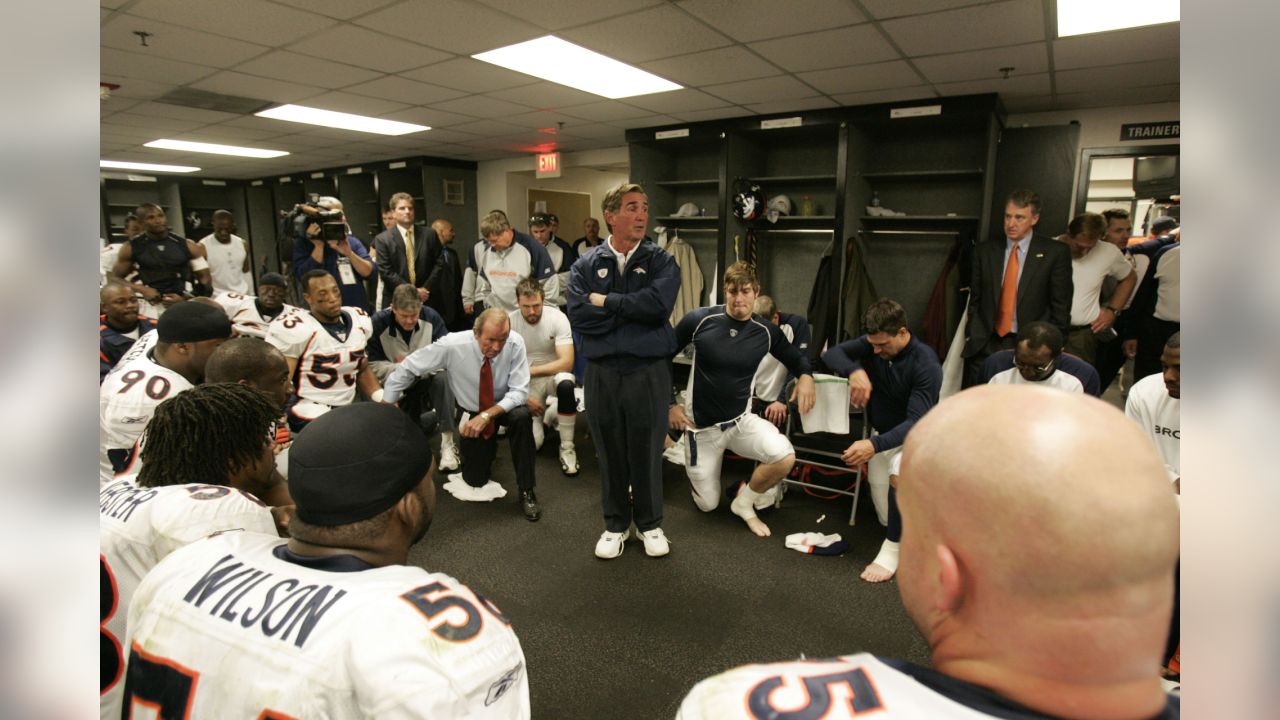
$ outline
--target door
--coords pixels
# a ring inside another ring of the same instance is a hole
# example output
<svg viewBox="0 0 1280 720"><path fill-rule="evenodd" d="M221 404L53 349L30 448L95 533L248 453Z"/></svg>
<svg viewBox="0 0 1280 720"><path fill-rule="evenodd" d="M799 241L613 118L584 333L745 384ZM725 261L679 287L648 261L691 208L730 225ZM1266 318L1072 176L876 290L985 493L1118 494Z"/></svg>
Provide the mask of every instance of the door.
<svg viewBox="0 0 1280 720"><path fill-rule="evenodd" d="M528 212L524 218L510 218L514 226L527 232L528 228L528 220L539 206L538 203L546 203L544 212L557 214L560 223L557 235L571 245L581 234L583 223L591 213L591 195L587 193L546 190L530 188L527 192L528 196ZM602 234L608 233L602 228Z"/></svg>
<svg viewBox="0 0 1280 720"><path fill-rule="evenodd" d="M1041 235L1055 236L1064 232L1072 216L1071 202L1079 140L1080 128L1078 124L1024 128L1007 128L1002 131L998 145L992 199L992 228L989 239L1003 239L1003 219L1007 195L1018 189L1030 189L1041 196L1041 218L1034 231Z"/></svg>

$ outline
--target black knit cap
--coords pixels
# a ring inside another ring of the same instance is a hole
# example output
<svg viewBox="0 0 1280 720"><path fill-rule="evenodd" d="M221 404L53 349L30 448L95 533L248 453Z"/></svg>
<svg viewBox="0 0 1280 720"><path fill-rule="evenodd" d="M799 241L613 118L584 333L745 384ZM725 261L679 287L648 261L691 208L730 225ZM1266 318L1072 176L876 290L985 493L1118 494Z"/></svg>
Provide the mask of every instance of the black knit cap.
<svg viewBox="0 0 1280 720"><path fill-rule="evenodd" d="M184 301L174 305L164 312L157 323L158 341L168 343L196 342L231 337L232 325L226 313L220 309L200 302Z"/></svg>
<svg viewBox="0 0 1280 720"><path fill-rule="evenodd" d="M309 424L296 436L289 450L288 487L296 508L295 513L304 523L324 527L344 525L373 517L387 510L421 482L430 468L432 457L427 438L405 413L390 405L377 402L358 402L331 410Z"/></svg>

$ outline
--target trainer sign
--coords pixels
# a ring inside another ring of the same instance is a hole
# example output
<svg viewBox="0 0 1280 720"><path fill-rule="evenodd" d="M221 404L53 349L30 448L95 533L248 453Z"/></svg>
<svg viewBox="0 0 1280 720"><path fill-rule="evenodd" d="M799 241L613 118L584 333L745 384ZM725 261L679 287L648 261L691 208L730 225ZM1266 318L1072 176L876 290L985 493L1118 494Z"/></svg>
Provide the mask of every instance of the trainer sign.
<svg viewBox="0 0 1280 720"><path fill-rule="evenodd" d="M1161 139L1171 139L1176 140L1180 139L1180 121L1126 124L1121 125L1120 141L1131 141Z"/></svg>

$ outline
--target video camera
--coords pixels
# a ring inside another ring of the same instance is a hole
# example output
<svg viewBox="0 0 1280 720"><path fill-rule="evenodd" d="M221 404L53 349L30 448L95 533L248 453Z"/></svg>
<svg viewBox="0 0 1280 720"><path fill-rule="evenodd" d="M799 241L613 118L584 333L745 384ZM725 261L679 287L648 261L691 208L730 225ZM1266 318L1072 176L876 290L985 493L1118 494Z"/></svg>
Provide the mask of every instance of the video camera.
<svg viewBox="0 0 1280 720"><path fill-rule="evenodd" d="M343 212L339 210L331 210L320 207L319 203L321 195L309 194L307 202L296 204L293 208L285 217L285 225L295 237L306 237L306 229L310 224L315 223L319 224L322 230L320 238L326 241L343 240L347 235L346 225L343 219Z"/></svg>

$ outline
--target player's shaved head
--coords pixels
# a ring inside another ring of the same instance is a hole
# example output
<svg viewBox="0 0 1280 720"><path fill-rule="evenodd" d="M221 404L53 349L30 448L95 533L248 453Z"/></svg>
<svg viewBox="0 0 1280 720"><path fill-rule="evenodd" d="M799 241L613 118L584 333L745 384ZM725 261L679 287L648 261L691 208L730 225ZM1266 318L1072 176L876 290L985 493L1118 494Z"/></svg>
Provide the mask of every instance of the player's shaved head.
<svg viewBox="0 0 1280 720"><path fill-rule="evenodd" d="M1179 527L1178 509L1161 461L1136 424L1103 401L1042 388L986 385L970 389L939 404L913 428L906 441L897 494L904 527L898 583L905 607L933 650L936 669L993 688L1007 696L1043 709L1067 686L1093 685L1090 702L1140 698L1158 703L1160 694L1150 695L1170 619Z"/></svg>

